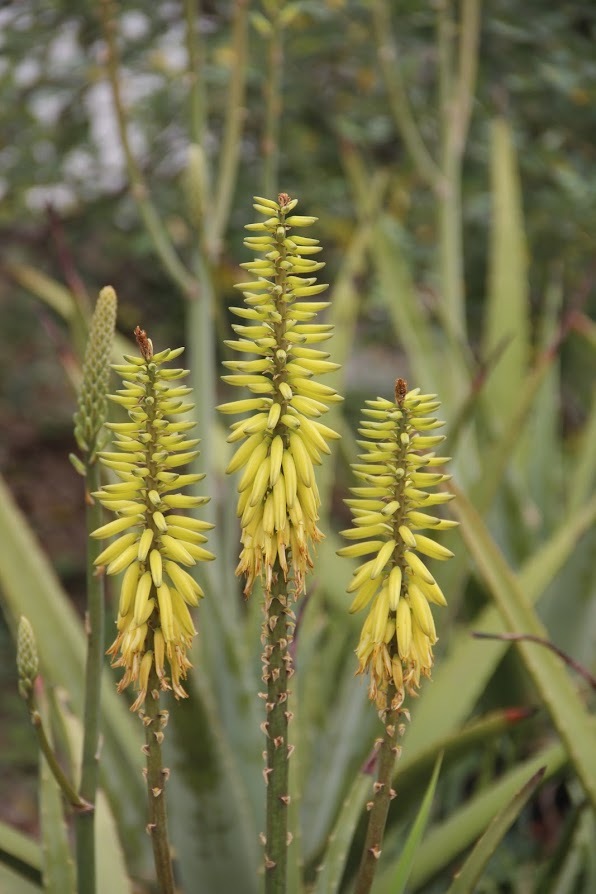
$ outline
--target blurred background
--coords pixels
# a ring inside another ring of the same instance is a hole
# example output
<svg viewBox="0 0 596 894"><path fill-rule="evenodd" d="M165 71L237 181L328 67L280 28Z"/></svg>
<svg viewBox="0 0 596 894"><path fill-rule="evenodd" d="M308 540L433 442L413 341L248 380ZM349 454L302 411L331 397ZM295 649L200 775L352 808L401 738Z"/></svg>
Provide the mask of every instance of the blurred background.
<svg viewBox="0 0 596 894"><path fill-rule="evenodd" d="M298 212L320 218L311 234L321 240L337 333L328 350L344 367L340 387L346 398L341 424L354 429L363 399L391 395L396 375L439 395L459 441L454 466L457 483L470 493L489 478L496 494L475 504L515 569L542 547L567 513L583 507L593 488L595 329L592 317L596 292L596 9L592 3L494 0L488 4L303 0L296 2L109 3L86 0L20 0L0 6L0 474L80 614L84 607L83 483L68 461L85 324L100 287L111 283L119 297L118 330L127 339L137 323L148 330L157 348L188 344L188 362L197 367L205 345L194 330L188 287L156 243L145 198L159 214L158 238L180 261L208 308L203 330L212 350L194 381L208 398L226 399L225 390L204 376L218 376L231 326L226 307L239 301L232 285L243 278L243 226L255 218L251 197L286 191L300 200ZM9 621L0 625L0 748L3 779L2 819L27 832L37 832L36 750L17 691ZM539 609L553 639L576 659L594 667L593 541L582 540L578 527L577 544L544 587ZM505 884L508 860L533 870L554 848L574 795L559 774L526 818L523 837L510 845L487 890L522 890ZM533 704L534 696L515 655L496 663L481 694L470 698L461 719L508 704ZM485 604L486 594L468 565L451 601L438 655ZM347 526L348 446L328 474L326 521L333 532ZM445 803L452 804L488 770L469 754L452 778ZM201 432L221 505L225 500L217 451L220 423L206 415ZM317 586L327 590L324 627L349 597L330 571L318 571ZM114 104L110 66L119 86L130 155L127 159ZM514 734L492 758L504 766L525 752ZM504 468L482 466L489 449L506 444ZM499 441L508 428L529 420L522 443ZM194 21L196 82L189 72L188 15ZM533 744L548 735L548 724L531 728ZM348 668L355 643L353 624L346 635ZM545 364L524 405L518 401ZM348 760L355 767L365 745Z"/></svg>

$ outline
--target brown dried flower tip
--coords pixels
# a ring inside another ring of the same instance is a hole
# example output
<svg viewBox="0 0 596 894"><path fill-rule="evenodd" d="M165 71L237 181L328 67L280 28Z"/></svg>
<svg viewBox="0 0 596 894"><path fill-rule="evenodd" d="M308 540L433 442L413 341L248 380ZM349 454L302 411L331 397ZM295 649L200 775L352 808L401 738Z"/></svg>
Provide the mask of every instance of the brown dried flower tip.
<svg viewBox="0 0 596 894"><path fill-rule="evenodd" d="M137 325L134 331L134 334L140 351L144 359L149 362L153 356L153 345L151 340L147 335L146 331L142 329Z"/></svg>
<svg viewBox="0 0 596 894"><path fill-rule="evenodd" d="M395 385L395 395L396 403L402 404L406 396L407 392L407 382L402 378L397 378Z"/></svg>
<svg viewBox="0 0 596 894"><path fill-rule="evenodd" d="M278 203L282 209L283 208L288 205L291 201L291 197L286 193L280 193L278 196Z"/></svg>

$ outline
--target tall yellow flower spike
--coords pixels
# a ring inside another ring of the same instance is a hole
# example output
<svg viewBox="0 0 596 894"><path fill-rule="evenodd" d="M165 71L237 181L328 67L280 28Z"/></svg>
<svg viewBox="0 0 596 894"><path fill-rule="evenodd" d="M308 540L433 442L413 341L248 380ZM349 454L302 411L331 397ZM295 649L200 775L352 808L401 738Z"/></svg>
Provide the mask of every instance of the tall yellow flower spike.
<svg viewBox="0 0 596 894"><path fill-rule="evenodd" d="M454 555L449 550L419 532L426 529L443 530L454 527L458 522L433 517L422 510L450 501L453 495L443 492L429 494L428 490L451 478L440 471L426 471L444 465L449 459L427 451L443 441L445 436L430 433L444 424L427 415L440 407L435 395L420 394L420 389L407 392L406 381L398 378L395 389L395 402L380 398L368 401L359 433L365 440L357 442L365 451L351 468L364 485L350 489L356 498L347 500L353 516L353 527L341 533L345 538L355 542L337 552L342 556L357 557L372 556L357 568L347 591L354 594L350 613L369 607L356 652L359 662L358 673L370 672L369 694L381 711L387 708L387 693L391 683L394 687L390 707L395 710L403 702L405 690L414 695L422 676L430 676L433 659L432 647L437 640L434 621L429 604L446 605L445 597L420 555L442 560Z"/></svg>
<svg viewBox="0 0 596 894"><path fill-rule="evenodd" d="M224 364L233 373L222 377L226 383L247 388L255 396L221 405L218 409L227 414L251 413L247 418L233 424L229 443L241 442L226 470L229 474L244 469L239 482L238 516L241 520L243 547L236 573L246 576L245 595L250 595L255 579L262 577L266 593L271 591L274 567L277 561L285 579L292 574L296 595L303 589L305 575L312 564L309 546L323 538L317 526L320 501L313 466L322 463L322 454L331 453L327 442L340 436L318 420L328 409L327 404L343 400L334 389L315 381L314 377L340 368L328 360L329 355L314 346L331 338L333 325L311 322L329 303L307 300L327 289L327 284L317 284L313 274L325 265L310 258L321 250L316 239L294 234L317 219L291 214L298 202L282 192L277 202L256 196L254 208L267 219L246 227L257 234L246 239L244 245L263 256L242 265L258 279L236 285L243 293L245 306L229 308L244 323L232 326L240 339L225 342L235 352L256 355L256 359L228 361Z"/></svg>
<svg viewBox="0 0 596 894"><path fill-rule="evenodd" d="M124 377L124 388L108 398L127 409L131 422L106 424L114 432L116 452L102 452L98 454L103 465L112 470L121 482L107 485L92 495L118 517L92 533L100 540L119 535L96 559L96 566L107 566L106 574L123 574L117 624L118 634L108 653L114 656L113 665L126 669L117 689L122 692L132 681L137 684L139 694L130 710L138 710L145 702L150 671L154 664L162 689L172 689L176 697L187 697L181 683L191 665L186 655L196 631L187 606L196 606L204 594L201 588L184 568L215 557L202 546L207 539L204 533L214 525L176 512L208 503L209 497L182 495L178 490L203 480L205 474L181 474L176 470L198 456L198 439L188 439L188 433L196 424L191 421L175 421L195 406L185 401L192 389L175 383L189 374L185 369L162 368L164 363L176 359L185 349L166 350L154 355L151 341L138 326L134 332L142 357L124 355L126 363L112 367ZM171 680L166 676L166 661Z"/></svg>

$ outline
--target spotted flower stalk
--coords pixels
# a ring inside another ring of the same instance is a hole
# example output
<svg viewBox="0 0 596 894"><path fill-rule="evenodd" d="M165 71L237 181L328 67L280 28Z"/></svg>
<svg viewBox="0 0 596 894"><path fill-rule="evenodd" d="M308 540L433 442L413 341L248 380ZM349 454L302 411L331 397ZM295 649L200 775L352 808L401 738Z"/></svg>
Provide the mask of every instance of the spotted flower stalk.
<svg viewBox="0 0 596 894"><path fill-rule="evenodd" d="M126 363L112 367L124 378L124 388L108 398L127 409L130 421L106 424L114 434L116 451L99 453L102 464L113 471L120 482L106 485L92 495L116 515L116 519L97 529L92 536L100 540L119 536L103 550L95 561L96 566L106 566L107 575L124 573L121 584L116 639L108 653L115 656L114 665L125 668L118 691L135 682L140 693L130 709L137 710L144 704L151 668L155 669L161 690L172 689L176 697L187 696L181 684L190 666L186 653L196 632L187 606L196 606L203 595L202 589L185 568L215 558L204 546L210 523L179 514L177 510L197 507L208 502L209 497L182 495L179 490L203 480L205 474L182 474L176 470L192 461L198 454L198 439L187 437L196 424L183 418L195 405L184 401L191 392L190 388L176 383L188 375L187 369L164 368L162 364L177 358L184 348L153 353L152 343L138 326L135 333L142 357L124 355Z"/></svg>
<svg viewBox="0 0 596 894"><path fill-rule="evenodd" d="M341 556L368 557L355 571L347 592L355 594L349 611L368 610L357 647L358 673L370 673L369 695L382 713L385 724L385 738L379 741L378 775L370 808L369 825L356 891L361 894L370 890L381 845L389 803L394 794L390 785L397 749L398 719L406 692L414 696L423 676L430 676L437 637L430 604L447 605L443 592L425 563L426 557L443 560L454 554L421 531L449 529L458 523L428 514L425 510L451 500L451 493L430 491L450 478L440 470L448 460L431 451L445 439L443 435L433 433L444 424L429 415L441 406L435 395L421 394L419 388L408 392L405 380L397 379L394 402L381 398L366 401L358 444L364 451L351 469L363 485L352 488L353 498L346 501L353 515L353 526L341 533L352 543L338 551Z"/></svg>
<svg viewBox="0 0 596 894"><path fill-rule="evenodd" d="M244 418L234 423L228 441L238 446L227 468L228 473L241 472L237 513L240 519L242 548L236 574L245 577L245 594L249 596L257 579L261 580L265 596L264 650L263 658L267 719L263 727L267 737L267 827L265 839L266 892L285 891L287 850L288 758L292 748L288 743L287 682L293 668L288 648L293 630L292 600L304 590L306 574L313 565L311 549L323 536L317 525L320 500L313 470L330 451L329 441L339 436L320 421L329 404L342 400L333 388L317 381L316 377L339 368L318 345L332 337L332 324L314 322L318 312L329 306L327 302L311 300L328 288L313 275L325 265L313 258L321 251L318 240L300 234L317 219L293 214L297 201L282 193L276 201L255 196L254 209L266 219L246 226L251 233L244 244L259 257L243 265L257 279L237 284L244 297L244 306L229 308L242 322L233 326L239 339L225 342L232 351L247 356L224 363L231 373L222 377L226 383L248 389L252 396L221 405L218 410L227 414L243 414Z"/></svg>

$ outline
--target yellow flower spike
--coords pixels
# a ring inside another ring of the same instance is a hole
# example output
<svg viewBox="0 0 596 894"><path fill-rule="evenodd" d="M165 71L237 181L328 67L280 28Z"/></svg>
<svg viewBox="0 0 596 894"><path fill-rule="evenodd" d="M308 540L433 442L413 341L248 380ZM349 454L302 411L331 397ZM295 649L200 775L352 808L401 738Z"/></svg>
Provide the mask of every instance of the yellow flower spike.
<svg viewBox="0 0 596 894"><path fill-rule="evenodd" d="M321 250L316 239L295 234L295 229L311 225L316 219L291 213L297 202L282 193L277 200L255 199L255 210L265 216L265 221L246 227L251 233L244 245L259 256L255 260L241 265L255 275L255 281L236 284L244 298L244 306L229 308L242 322L232 326L239 339L225 342L233 351L254 356L224 363L233 373L222 378L233 387L246 387L257 396L228 402L218 407L222 413L252 413L252 418L235 424L227 441L240 444L230 461L227 472L244 471L238 483L242 549L237 573L246 575L245 593L249 596L255 579L262 578L267 593L274 578L273 567L277 562L285 580L291 570L296 594L302 589L305 574L312 565L309 548L322 537L316 526L318 501L313 468L330 449L327 442L339 436L329 427L314 424L311 420L327 412L329 404L341 399L334 389L319 383L313 377L335 371L339 366L328 361L329 355L314 346L331 336L332 326L316 322L316 315L328 307L328 302L310 299L324 291L327 285L317 283L315 274L324 265L310 258Z"/></svg>
<svg viewBox="0 0 596 894"><path fill-rule="evenodd" d="M406 691L413 695L422 678L430 676L433 660L432 647L437 639L430 603L446 605L445 597L422 556L440 560L452 557L451 551L417 531L447 530L457 523L427 514L429 508L450 501L451 493L429 491L449 479L442 471L420 471L429 467L442 467L446 459L424 452L443 441L445 436L425 433L443 424L425 414L437 411L439 404L435 395L425 395L416 390L408 392L405 380L397 379L394 403L383 398L367 401L359 433L365 439L357 442L362 451L353 467L354 474L364 484L351 489L354 496L346 501L352 513L352 527L341 534L351 543L337 552L347 557L373 556L355 569L347 591L355 594L349 609L352 613L369 607L356 652L359 664L357 672L370 674L369 696L382 711L401 706ZM307 437L312 433L306 426Z"/></svg>
<svg viewBox="0 0 596 894"><path fill-rule="evenodd" d="M195 426L192 421L174 421L193 406L183 400L191 391L179 382L189 374L185 369L164 368L163 364L178 357L183 349L161 351L156 354L145 332L138 327L135 331L141 357L128 356L115 370L124 376L123 387L115 394L116 401L128 410L130 423L107 423L115 438L113 452L98 453L100 461L114 471L121 482L107 485L93 495L107 508L116 513L117 518L98 529L91 535L102 540L118 533L119 537L102 551L95 564L106 565L107 575L125 571L122 581L117 624L118 634L108 652L113 658L113 665L124 668L119 691L134 683L140 691L131 708L138 710L145 701L151 666L155 667L162 689L172 688L176 697L186 697L181 683L191 665L185 655L196 632L186 605L196 605L203 594L201 588L178 564L191 565L214 558L203 546L211 524L171 511L199 507L209 498L179 493L182 488L202 480L203 474L182 474L177 470L196 457L198 440L185 434Z"/></svg>

